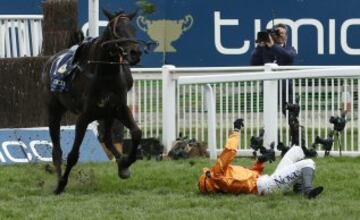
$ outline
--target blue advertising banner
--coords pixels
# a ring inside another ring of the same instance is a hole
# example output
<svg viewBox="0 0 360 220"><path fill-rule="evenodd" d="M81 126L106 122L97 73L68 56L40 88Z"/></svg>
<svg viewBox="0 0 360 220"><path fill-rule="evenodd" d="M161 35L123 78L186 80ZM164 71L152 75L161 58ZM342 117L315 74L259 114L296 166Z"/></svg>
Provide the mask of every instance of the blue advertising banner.
<svg viewBox="0 0 360 220"><path fill-rule="evenodd" d="M52 144L50 138L48 128L15 128L13 129L0 129L0 164L24 163L39 162L47 162L52 161ZM80 154L79 161L106 161L108 160L97 138L92 130L88 129L80 149ZM66 159L69 152L70 152L73 142L75 134L74 128L62 127L61 132L61 145L63 152L63 159Z"/></svg>
<svg viewBox="0 0 360 220"><path fill-rule="evenodd" d="M360 1L354 0L343 1L339 0L290 0L286 1L272 0L230 0L226 1L216 0L211 1L201 0L194 1L188 0L152 0L158 10L152 15L140 15L133 23L138 29L138 35L140 39L158 41L159 43L154 52L144 56L141 64L145 67L158 67L164 64L173 64L177 66L234 66L249 65L250 55L255 46L255 38L258 31L272 27L273 21L285 23L290 27L288 43L292 44L298 52L295 62L298 65L358 65L360 53L360 16L358 12ZM0 14L7 13L39 13L41 0L14 0L1 2ZM100 7L112 10L123 9L127 11L132 11L136 9L135 0L109 0L100 2ZM86 31L88 0L79 0L79 27ZM99 20L106 20L102 13Z"/></svg>

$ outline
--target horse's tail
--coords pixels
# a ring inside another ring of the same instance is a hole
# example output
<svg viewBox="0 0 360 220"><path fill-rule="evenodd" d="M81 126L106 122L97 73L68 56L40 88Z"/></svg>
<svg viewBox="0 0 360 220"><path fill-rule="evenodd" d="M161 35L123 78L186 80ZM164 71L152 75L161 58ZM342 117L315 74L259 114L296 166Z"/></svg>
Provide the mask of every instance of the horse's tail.
<svg viewBox="0 0 360 220"><path fill-rule="evenodd" d="M52 63L56 57L56 55L54 55L47 59L47 60L42 67L41 74L41 81L44 86L49 89L50 87L50 78L49 73Z"/></svg>

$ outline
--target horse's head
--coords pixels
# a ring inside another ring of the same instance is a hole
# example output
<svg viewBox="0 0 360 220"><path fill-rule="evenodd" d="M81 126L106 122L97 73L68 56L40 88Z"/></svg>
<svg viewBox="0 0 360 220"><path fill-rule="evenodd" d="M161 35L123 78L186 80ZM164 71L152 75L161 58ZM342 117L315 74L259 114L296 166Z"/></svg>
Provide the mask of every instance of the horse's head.
<svg viewBox="0 0 360 220"><path fill-rule="evenodd" d="M103 12L107 17L109 21L106 31L109 37L102 45L109 52L110 56L118 58L120 62L127 61L131 65L135 65L140 62L141 52L140 42L136 39L136 34L135 29L131 21L135 17L137 12L129 14L124 13L123 11L113 14L104 9L103 8Z"/></svg>

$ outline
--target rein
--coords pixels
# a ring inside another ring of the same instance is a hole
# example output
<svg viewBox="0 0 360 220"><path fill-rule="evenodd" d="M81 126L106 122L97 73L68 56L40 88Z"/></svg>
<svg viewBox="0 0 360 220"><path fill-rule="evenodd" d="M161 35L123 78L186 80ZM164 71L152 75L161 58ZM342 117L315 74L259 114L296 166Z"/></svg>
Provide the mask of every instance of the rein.
<svg viewBox="0 0 360 220"><path fill-rule="evenodd" d="M128 65L130 64L126 61L119 62L107 61L92 60L88 60L88 62L86 63L91 64L102 64L117 65Z"/></svg>
<svg viewBox="0 0 360 220"><path fill-rule="evenodd" d="M95 60L89 60L88 59L87 64L100 64L117 65L129 65L128 61L122 57L124 56L120 54L119 55L119 61L117 62L111 61Z"/></svg>
<svg viewBox="0 0 360 220"><path fill-rule="evenodd" d="M112 44L116 44L116 43L120 44L125 43L132 43L139 44L143 42L135 39L129 38L119 38L117 39L109 40L102 43L101 42L101 47L103 47L103 48L107 45Z"/></svg>

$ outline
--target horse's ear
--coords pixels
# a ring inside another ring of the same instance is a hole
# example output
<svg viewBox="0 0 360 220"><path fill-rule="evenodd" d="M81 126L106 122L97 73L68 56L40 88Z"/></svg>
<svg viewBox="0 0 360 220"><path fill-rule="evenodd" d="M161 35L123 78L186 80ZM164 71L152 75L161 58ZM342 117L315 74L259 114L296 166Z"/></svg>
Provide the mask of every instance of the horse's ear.
<svg viewBox="0 0 360 220"><path fill-rule="evenodd" d="M135 11L129 14L128 15L129 19L132 20L137 14L139 10L139 9L138 7Z"/></svg>
<svg viewBox="0 0 360 220"><path fill-rule="evenodd" d="M110 12L103 8L102 7L103 14L108 18L109 22L115 15L114 15Z"/></svg>

